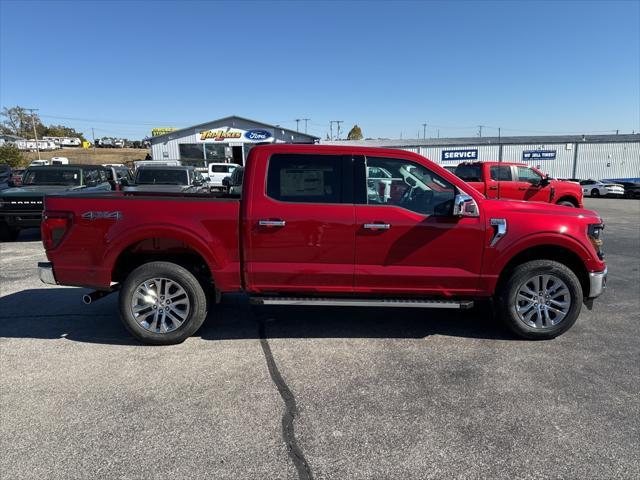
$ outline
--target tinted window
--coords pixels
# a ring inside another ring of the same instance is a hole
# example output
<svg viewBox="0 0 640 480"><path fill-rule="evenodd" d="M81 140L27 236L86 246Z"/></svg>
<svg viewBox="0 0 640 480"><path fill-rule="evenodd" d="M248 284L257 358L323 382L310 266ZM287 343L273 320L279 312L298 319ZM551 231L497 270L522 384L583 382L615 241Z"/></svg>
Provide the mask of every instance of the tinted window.
<svg viewBox="0 0 640 480"><path fill-rule="evenodd" d="M455 175L465 181L469 182L471 181L478 182L482 181L481 166L479 165L462 164L457 166L455 170Z"/></svg>
<svg viewBox="0 0 640 480"><path fill-rule="evenodd" d="M454 186L422 165L403 159L372 157L367 157L367 205L388 205L401 207L425 215L447 215L451 213L456 190ZM381 170L386 173L384 177L370 177L368 172L375 172Z"/></svg>
<svg viewBox="0 0 640 480"><path fill-rule="evenodd" d="M72 185L76 186L80 185L80 174L79 170L53 170L36 168L27 170L23 178L23 185Z"/></svg>
<svg viewBox="0 0 640 480"><path fill-rule="evenodd" d="M269 163L267 178L267 195L273 199L290 202L327 203L339 203L343 200L342 195L342 156L320 155L280 154L271 156Z"/></svg>
<svg viewBox="0 0 640 480"><path fill-rule="evenodd" d="M536 172L530 168L518 166L517 168L518 176L519 181L523 181L533 183L539 183L542 179L541 175Z"/></svg>
<svg viewBox="0 0 640 480"><path fill-rule="evenodd" d="M511 167L507 166L490 166L490 175L492 180L499 181L512 181Z"/></svg>
<svg viewBox="0 0 640 480"><path fill-rule="evenodd" d="M187 170L166 170L159 168L147 168L138 170L136 183L141 184L155 184L178 185L187 185L188 183Z"/></svg>
<svg viewBox="0 0 640 480"><path fill-rule="evenodd" d="M235 166L225 165L210 165L210 171L213 173L227 173L232 172L235 168Z"/></svg>

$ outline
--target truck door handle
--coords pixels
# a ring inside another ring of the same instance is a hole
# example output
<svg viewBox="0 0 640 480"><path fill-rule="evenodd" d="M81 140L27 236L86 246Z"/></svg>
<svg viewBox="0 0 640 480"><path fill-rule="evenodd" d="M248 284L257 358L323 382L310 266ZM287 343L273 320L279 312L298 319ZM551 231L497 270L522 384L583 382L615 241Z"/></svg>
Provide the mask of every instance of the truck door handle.
<svg viewBox="0 0 640 480"><path fill-rule="evenodd" d="M391 227L391 225L387 223L366 223L362 226L366 229L371 230L389 230Z"/></svg>
<svg viewBox="0 0 640 480"><path fill-rule="evenodd" d="M489 190L496 190L499 188L496 186L491 186L490 185Z"/></svg>
<svg viewBox="0 0 640 480"><path fill-rule="evenodd" d="M529 188L525 187L518 187L518 190L526 190Z"/></svg>
<svg viewBox="0 0 640 480"><path fill-rule="evenodd" d="M284 227L287 223L283 220L261 220L258 222L259 226L268 227Z"/></svg>

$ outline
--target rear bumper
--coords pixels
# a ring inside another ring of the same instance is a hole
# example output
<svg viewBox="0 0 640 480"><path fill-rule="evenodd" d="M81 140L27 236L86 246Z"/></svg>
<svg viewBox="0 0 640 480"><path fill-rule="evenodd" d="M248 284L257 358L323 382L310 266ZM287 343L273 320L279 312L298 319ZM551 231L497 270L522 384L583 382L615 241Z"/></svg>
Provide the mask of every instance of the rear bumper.
<svg viewBox="0 0 640 480"><path fill-rule="evenodd" d="M601 295L606 287L606 283L608 270L605 266L605 270L601 272L590 272L589 277L590 285L589 298L595 298Z"/></svg>
<svg viewBox="0 0 640 480"><path fill-rule="evenodd" d="M57 282L53 271L53 267L52 263L48 262L38 262L38 271L39 277L42 282L46 284L57 285Z"/></svg>

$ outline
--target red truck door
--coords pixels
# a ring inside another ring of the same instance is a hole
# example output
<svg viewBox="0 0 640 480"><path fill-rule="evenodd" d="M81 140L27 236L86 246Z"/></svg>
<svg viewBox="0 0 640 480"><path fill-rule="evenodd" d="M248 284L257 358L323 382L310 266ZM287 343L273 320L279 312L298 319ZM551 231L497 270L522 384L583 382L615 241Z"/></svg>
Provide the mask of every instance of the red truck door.
<svg viewBox="0 0 640 480"><path fill-rule="evenodd" d="M548 185L542 186L541 184L543 176L532 168L524 166L516 166L517 183L519 195L517 199L531 201L549 202L551 190Z"/></svg>
<svg viewBox="0 0 640 480"><path fill-rule="evenodd" d="M490 165L486 173L487 183L491 182L494 186L494 194L490 198L522 199L522 194L518 189L517 182L514 181L512 167L508 165Z"/></svg>
<svg viewBox="0 0 640 480"><path fill-rule="evenodd" d="M468 295L476 292L481 265L484 233L481 218L459 218L451 215L456 188L447 181L434 174L420 163L402 158L366 157L366 165L360 165L361 173L356 170L356 179L366 184L366 199L357 198L356 211L355 288L358 293L378 293L387 295L413 293L423 295ZM375 185L376 180L368 176L367 171L378 168L390 173L392 180L391 188L383 188ZM356 197L358 197L358 184L356 183Z"/></svg>
<svg viewBox="0 0 640 480"><path fill-rule="evenodd" d="M307 293L338 292L352 292L353 286L355 235L353 195L353 162L351 156L281 153L272 155L267 162L259 163L255 172L255 182L247 193L250 197L244 225L245 238L248 243L244 249L246 274L250 291L263 293L284 291Z"/></svg>

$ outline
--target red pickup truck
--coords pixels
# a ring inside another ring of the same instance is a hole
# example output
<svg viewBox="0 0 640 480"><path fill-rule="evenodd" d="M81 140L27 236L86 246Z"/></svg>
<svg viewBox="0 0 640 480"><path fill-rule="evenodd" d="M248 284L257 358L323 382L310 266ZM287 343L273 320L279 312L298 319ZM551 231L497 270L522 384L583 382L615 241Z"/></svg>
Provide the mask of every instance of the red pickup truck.
<svg viewBox="0 0 640 480"><path fill-rule="evenodd" d="M119 289L121 317L129 331L144 343L163 344L179 343L199 329L207 314L209 304L219 302L224 293L245 291L253 303L266 305L365 306L469 309L477 299L493 299L508 327L519 336L532 339L552 338L572 327L584 301L588 304L603 291L607 274L601 247L602 219L594 212L538 203L488 199L445 169L414 153L386 149L307 145L271 145L252 148L245 168L242 199L226 195L143 192L110 192L97 195L47 195L41 236L50 262L39 264L40 278L46 283L88 287L97 290L85 296L86 303Z"/></svg>
<svg viewBox="0 0 640 480"><path fill-rule="evenodd" d="M535 168L525 164L498 162L474 162L459 164L454 171L456 175L489 198L497 198L521 200L545 202L572 207L582 207L583 194L580 185L575 182L553 180Z"/></svg>

